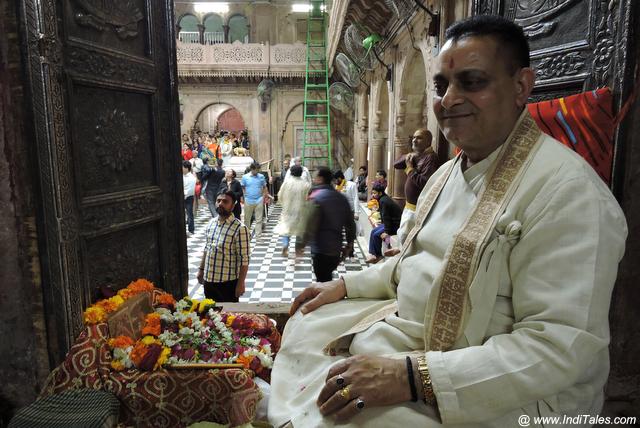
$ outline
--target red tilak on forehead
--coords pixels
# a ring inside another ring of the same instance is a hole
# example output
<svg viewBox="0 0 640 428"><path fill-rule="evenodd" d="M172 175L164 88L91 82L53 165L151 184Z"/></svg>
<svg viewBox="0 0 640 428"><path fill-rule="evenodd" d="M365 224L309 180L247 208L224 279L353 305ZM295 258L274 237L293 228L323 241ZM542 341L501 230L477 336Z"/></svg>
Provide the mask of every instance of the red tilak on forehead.
<svg viewBox="0 0 640 428"><path fill-rule="evenodd" d="M454 59L452 58L450 58L449 64L449 68L452 69L454 68Z"/></svg>

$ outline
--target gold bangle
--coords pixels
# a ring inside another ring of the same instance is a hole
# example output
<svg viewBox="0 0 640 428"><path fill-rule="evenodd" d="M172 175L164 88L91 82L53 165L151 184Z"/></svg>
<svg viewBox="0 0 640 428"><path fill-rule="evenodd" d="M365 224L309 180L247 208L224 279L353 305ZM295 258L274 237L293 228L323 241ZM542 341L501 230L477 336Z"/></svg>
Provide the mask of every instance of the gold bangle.
<svg viewBox="0 0 640 428"><path fill-rule="evenodd" d="M431 379L426 358L426 356L420 356L417 358L418 366L418 370L422 384L424 396L425 403L435 406L436 404L436 398L434 393Z"/></svg>

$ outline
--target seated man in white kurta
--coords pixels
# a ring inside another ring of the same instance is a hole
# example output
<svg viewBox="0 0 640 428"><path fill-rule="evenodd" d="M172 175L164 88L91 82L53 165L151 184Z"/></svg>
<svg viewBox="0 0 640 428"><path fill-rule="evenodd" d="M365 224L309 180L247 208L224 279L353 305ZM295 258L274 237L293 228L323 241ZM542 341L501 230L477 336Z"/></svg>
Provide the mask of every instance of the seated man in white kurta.
<svg viewBox="0 0 640 428"><path fill-rule="evenodd" d="M364 427L422 427L455 426L518 427L518 418L539 416L599 414L603 403L603 389L608 373L608 307L619 261L623 254L627 229L622 211L604 183L582 158L539 130L524 106L534 85L527 42L520 27L499 17L481 16L457 23L447 30L446 41L435 63L433 108L443 135L463 152L440 168L430 179L418 200L415 222L400 254L383 263L334 281L312 285L296 298L273 369L269 419L276 426L291 424L296 427L332 426L336 421Z"/></svg>

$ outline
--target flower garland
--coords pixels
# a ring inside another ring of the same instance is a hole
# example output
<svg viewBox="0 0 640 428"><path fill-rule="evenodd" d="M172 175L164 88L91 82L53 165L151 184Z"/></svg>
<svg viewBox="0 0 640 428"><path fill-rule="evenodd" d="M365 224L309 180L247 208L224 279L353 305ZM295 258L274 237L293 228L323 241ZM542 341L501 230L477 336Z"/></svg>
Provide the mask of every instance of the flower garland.
<svg viewBox="0 0 640 428"><path fill-rule="evenodd" d="M114 370L123 370L133 368L144 370L154 370L164 365L171 364L213 363L218 364L238 364L259 374L265 370L270 370L273 364L273 355L270 342L266 339L254 336L255 327L250 320L215 311L215 301L208 299L199 300L184 298L178 302L162 294L156 301L155 311L146 316L141 339L135 342L130 337L120 336L110 340L109 344L113 351L111 366Z"/></svg>
<svg viewBox="0 0 640 428"><path fill-rule="evenodd" d="M139 279L132 282L125 288L119 290L117 294L107 299L100 300L85 310L83 318L85 324L95 324L105 322L109 314L116 311L124 302L134 296L143 292L150 292L155 289L154 284L145 279ZM170 299L176 302L171 295L167 293L163 293L165 302Z"/></svg>

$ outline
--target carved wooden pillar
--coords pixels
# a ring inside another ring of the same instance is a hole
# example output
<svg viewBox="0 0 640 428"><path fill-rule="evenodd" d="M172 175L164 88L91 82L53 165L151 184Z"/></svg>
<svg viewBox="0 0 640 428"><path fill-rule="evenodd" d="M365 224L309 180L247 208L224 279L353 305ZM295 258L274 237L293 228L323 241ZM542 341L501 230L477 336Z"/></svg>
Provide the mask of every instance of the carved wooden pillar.
<svg viewBox="0 0 640 428"><path fill-rule="evenodd" d="M200 44L204 44L204 38L205 26L200 24L198 24L199 40Z"/></svg>
<svg viewBox="0 0 640 428"><path fill-rule="evenodd" d="M398 111L396 118L396 130L393 145L392 153L394 162L409 151L409 145L406 137L405 124L406 109L407 99L400 99ZM391 197L402 206L404 206L405 199L404 188L406 177L404 170L400 170L393 168L388 174L393 175L393 179L391 180L392 188L390 189Z"/></svg>

